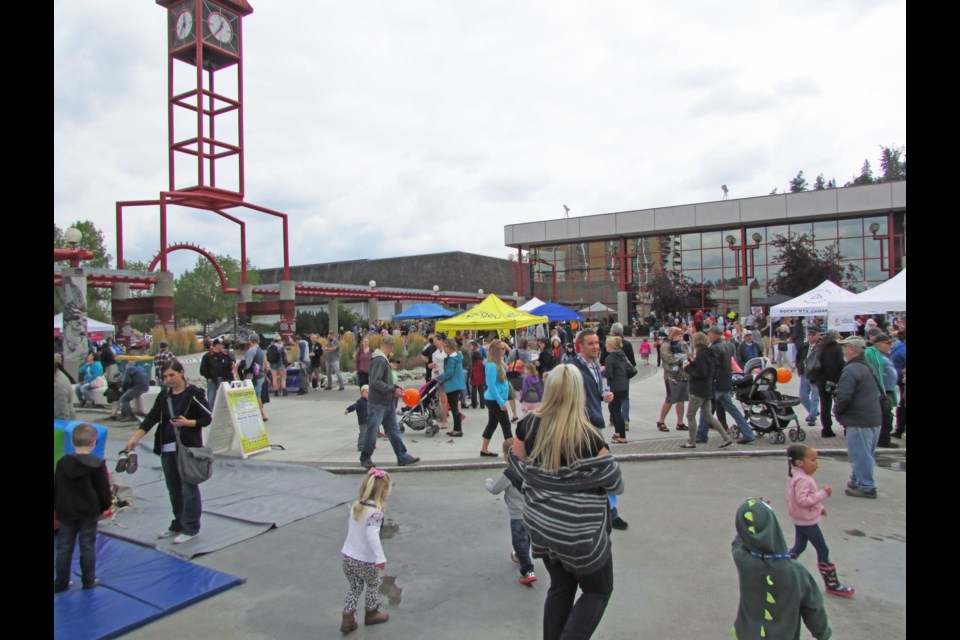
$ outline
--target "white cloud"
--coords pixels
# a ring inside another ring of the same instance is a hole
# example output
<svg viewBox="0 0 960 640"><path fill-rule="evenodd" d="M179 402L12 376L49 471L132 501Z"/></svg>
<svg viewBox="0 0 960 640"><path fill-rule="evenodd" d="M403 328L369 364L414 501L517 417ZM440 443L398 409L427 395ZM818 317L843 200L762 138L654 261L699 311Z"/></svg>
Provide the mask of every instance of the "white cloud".
<svg viewBox="0 0 960 640"><path fill-rule="evenodd" d="M737 3L683 2L501 0L470 4L425 0L388 3L276 0L254 2L254 13L244 20L246 200L290 215L290 256L293 264L457 249L504 257L503 224L562 216L565 202L574 216L719 199L719 184L728 183L733 197L762 196L803 170L810 180L821 172L843 184L867 156L875 165L879 144L905 143L905 2L809 3L794 6L756 0ZM100 0L83 2L55 1L54 40L54 221L61 225L89 217L103 230L113 251L116 200L153 199L167 186L166 16L156 4ZM207 212L171 213L171 239L192 239L217 252L239 256L236 226ZM259 267L282 264L280 223L266 215L237 213L247 224L249 256ZM144 210L125 216L126 258L147 260L158 251L157 213ZM170 263L193 265L193 255Z"/></svg>

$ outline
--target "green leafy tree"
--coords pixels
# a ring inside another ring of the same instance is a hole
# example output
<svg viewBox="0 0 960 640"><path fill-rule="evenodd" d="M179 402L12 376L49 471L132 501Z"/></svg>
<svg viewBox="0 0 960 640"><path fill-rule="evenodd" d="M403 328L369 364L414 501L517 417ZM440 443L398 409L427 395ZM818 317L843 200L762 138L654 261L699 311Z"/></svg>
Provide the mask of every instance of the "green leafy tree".
<svg viewBox="0 0 960 640"><path fill-rule="evenodd" d="M93 253L93 259L81 262L84 267L95 268L110 268L112 259L106 248L103 233L90 221L78 221L70 225L81 232L82 238L78 248L87 250ZM87 302L87 312L89 317L105 322L110 322L110 302L111 294L109 289L101 289L89 288ZM67 249L71 248L64 238L65 230L60 229L54 222L54 248ZM60 287L55 287L54 292L54 314L62 312L63 306Z"/></svg>
<svg viewBox="0 0 960 640"><path fill-rule="evenodd" d="M812 289L827 279L837 283L859 279L861 270L853 264L841 265L839 250L835 244L816 251L812 237L806 234L790 234L789 236L777 235L769 242L777 251L772 262L780 264L780 271L769 283L769 292L792 296L796 296Z"/></svg>
<svg viewBox="0 0 960 640"><path fill-rule="evenodd" d="M880 163L883 174L879 181L886 182L906 180L906 166L905 155L906 151L905 146L901 146L893 145L889 147L880 145L881 152Z"/></svg>
<svg viewBox="0 0 960 640"><path fill-rule="evenodd" d="M820 173L816 178L814 184L814 190L823 190L827 188L823 173Z"/></svg>
<svg viewBox="0 0 960 640"><path fill-rule="evenodd" d="M683 276L679 271L663 270L656 273L647 285L647 292L651 299L653 311L661 316L673 311L697 309L714 306L711 294L712 288L708 283L696 283L690 276Z"/></svg>
<svg viewBox="0 0 960 640"><path fill-rule="evenodd" d="M217 271L206 257L199 256L195 268L186 272L175 280L174 303L177 317L181 320L188 320L202 324L205 335L210 325L228 318L232 318L236 307L237 294L223 293ZM240 261L228 256L217 255L216 257L225 274L229 287L239 287L241 276ZM248 282L255 285L258 280L248 262Z"/></svg>
<svg viewBox="0 0 960 640"><path fill-rule="evenodd" d="M871 184L875 182L871 166L868 159L865 160L861 168L860 176L854 177L852 181L845 183L844 187L851 186L857 186Z"/></svg>
<svg viewBox="0 0 960 640"><path fill-rule="evenodd" d="M809 189L808 184L804 176L804 172L801 170L794 179L790 180L789 185L790 185L789 189L791 193L806 191Z"/></svg>

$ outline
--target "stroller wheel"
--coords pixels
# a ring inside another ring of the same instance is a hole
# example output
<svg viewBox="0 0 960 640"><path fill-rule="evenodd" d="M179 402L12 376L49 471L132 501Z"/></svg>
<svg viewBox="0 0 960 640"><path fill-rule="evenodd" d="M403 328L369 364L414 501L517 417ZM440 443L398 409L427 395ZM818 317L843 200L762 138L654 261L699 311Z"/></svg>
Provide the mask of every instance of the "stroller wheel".
<svg viewBox="0 0 960 640"><path fill-rule="evenodd" d="M797 430L797 440L802 442L806 439L806 435L805 431L801 428Z"/></svg>
<svg viewBox="0 0 960 640"><path fill-rule="evenodd" d="M433 425L429 427L428 427L425 434L429 437L433 437L435 435L440 431L439 426Z"/></svg>
<svg viewBox="0 0 960 640"><path fill-rule="evenodd" d="M797 430L793 428L791 428L788 432L789 437L790 441L797 441Z"/></svg>
<svg viewBox="0 0 960 640"><path fill-rule="evenodd" d="M782 431L778 431L777 434L777 444L784 444L786 441L786 437Z"/></svg>

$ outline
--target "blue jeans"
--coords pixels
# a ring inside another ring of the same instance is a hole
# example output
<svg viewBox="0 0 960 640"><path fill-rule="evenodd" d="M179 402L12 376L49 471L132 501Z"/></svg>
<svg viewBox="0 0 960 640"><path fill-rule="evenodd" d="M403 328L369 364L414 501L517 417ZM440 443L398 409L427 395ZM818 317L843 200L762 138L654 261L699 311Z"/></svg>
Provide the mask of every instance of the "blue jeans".
<svg viewBox="0 0 960 640"><path fill-rule="evenodd" d="M96 577L95 547L97 532L97 517L81 520L61 520L58 534L57 551L55 563L55 579L54 588L58 590L67 589L69 585L73 553L79 539L80 564L82 579L82 585L86 587L92 586Z"/></svg>
<svg viewBox="0 0 960 640"><path fill-rule="evenodd" d="M92 397L90 393L92 389L92 383L81 383L74 386L76 396L81 404L85 402L93 402Z"/></svg>
<svg viewBox="0 0 960 640"><path fill-rule="evenodd" d="M876 490L874 479L874 455L879 438L880 426L876 427L852 427L846 428L846 439L848 451L848 457L852 470L850 480L862 490Z"/></svg>
<svg viewBox="0 0 960 640"><path fill-rule="evenodd" d="M123 417L134 417L134 411L131 405L132 401L142 395L145 391L137 389L129 389L121 395L119 399L121 406L120 412Z"/></svg>
<svg viewBox="0 0 960 640"><path fill-rule="evenodd" d="M733 417L740 430L742 438L747 441L755 440L756 434L744 416L739 407L734 403L732 391L714 391L714 402L723 407L724 410ZM706 442L709 428L709 423L703 412L701 412L697 428L696 441L701 442Z"/></svg>
<svg viewBox="0 0 960 640"><path fill-rule="evenodd" d="M623 401L621 405L621 413L625 422L628 423L630 422L630 400L628 395Z"/></svg>
<svg viewBox="0 0 960 640"><path fill-rule="evenodd" d="M206 385L207 395L207 399L210 409L211 413L213 412L216 395L219 386L219 382L215 380L208 380Z"/></svg>
<svg viewBox="0 0 960 640"><path fill-rule="evenodd" d="M591 574L580 576L568 573L560 563L551 561L548 557L541 558L550 575L551 582L544 605L543 620L543 640L573 640L590 637L600 622L613 590L613 563L612 556L602 568ZM583 593L574 605L578 585Z"/></svg>
<svg viewBox="0 0 960 640"><path fill-rule="evenodd" d="M377 442L377 438L381 425L392 446L398 462L412 457L405 448L400 431L395 408L392 404L388 405L368 403L368 419L364 439L364 443L360 458L361 462L371 461Z"/></svg>
<svg viewBox="0 0 960 640"><path fill-rule="evenodd" d="M523 575L534 570L534 566L530 554L530 541L529 534L522 519L515 519L511 518L510 521L512 544L515 554L520 563L520 573Z"/></svg>
<svg viewBox="0 0 960 640"><path fill-rule="evenodd" d="M163 452L161 456L162 467L174 516L169 527L171 531L181 532L188 535L195 535L199 533L202 505L199 485L188 483L181 479L177 464L177 454L173 452Z"/></svg>
<svg viewBox="0 0 960 640"><path fill-rule="evenodd" d="M817 553L817 563L830 564L829 557L829 550L827 546L821 530L819 524L809 525L795 525L795 542L789 553L794 554L798 557L803 553L807 546L808 541L813 545Z"/></svg>
<svg viewBox="0 0 960 640"><path fill-rule="evenodd" d="M800 383L799 396L802 404L808 413L807 422L814 422L818 418L820 406L819 391L817 385L811 385L807 376L801 374Z"/></svg>

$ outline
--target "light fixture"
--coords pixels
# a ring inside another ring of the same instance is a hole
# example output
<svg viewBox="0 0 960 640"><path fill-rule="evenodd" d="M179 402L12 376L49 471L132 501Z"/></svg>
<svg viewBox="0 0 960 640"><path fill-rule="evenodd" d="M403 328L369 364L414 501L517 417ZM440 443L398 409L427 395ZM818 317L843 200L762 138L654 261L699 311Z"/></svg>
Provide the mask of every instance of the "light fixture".
<svg viewBox="0 0 960 640"><path fill-rule="evenodd" d="M433 287L432 288L435 294L439 292L439 288L440 289L438 285L433 285Z"/></svg>
<svg viewBox="0 0 960 640"><path fill-rule="evenodd" d="M369 283L370 288L374 288L378 285L377 284L375 280L370 280Z"/></svg>
<svg viewBox="0 0 960 640"><path fill-rule="evenodd" d="M870 231L872 235L876 235L880 228L880 227L879 223L875 222L869 225L869 231Z"/></svg>
<svg viewBox="0 0 960 640"><path fill-rule="evenodd" d="M725 239L728 245L730 245L732 248L736 241L736 238L732 235L727 235Z"/></svg>
<svg viewBox="0 0 960 640"><path fill-rule="evenodd" d="M71 245L71 247L75 249L79 244L82 240L83 236L81 231L74 227L69 227L64 233L64 238L67 243Z"/></svg>
<svg viewBox="0 0 960 640"><path fill-rule="evenodd" d="M477 290L478 295L483 296L484 294L484 290L481 288Z"/></svg>
<svg viewBox="0 0 960 640"><path fill-rule="evenodd" d="M751 237L755 243L759 243L761 242L763 238L761 234L757 232L754 232Z"/></svg>

